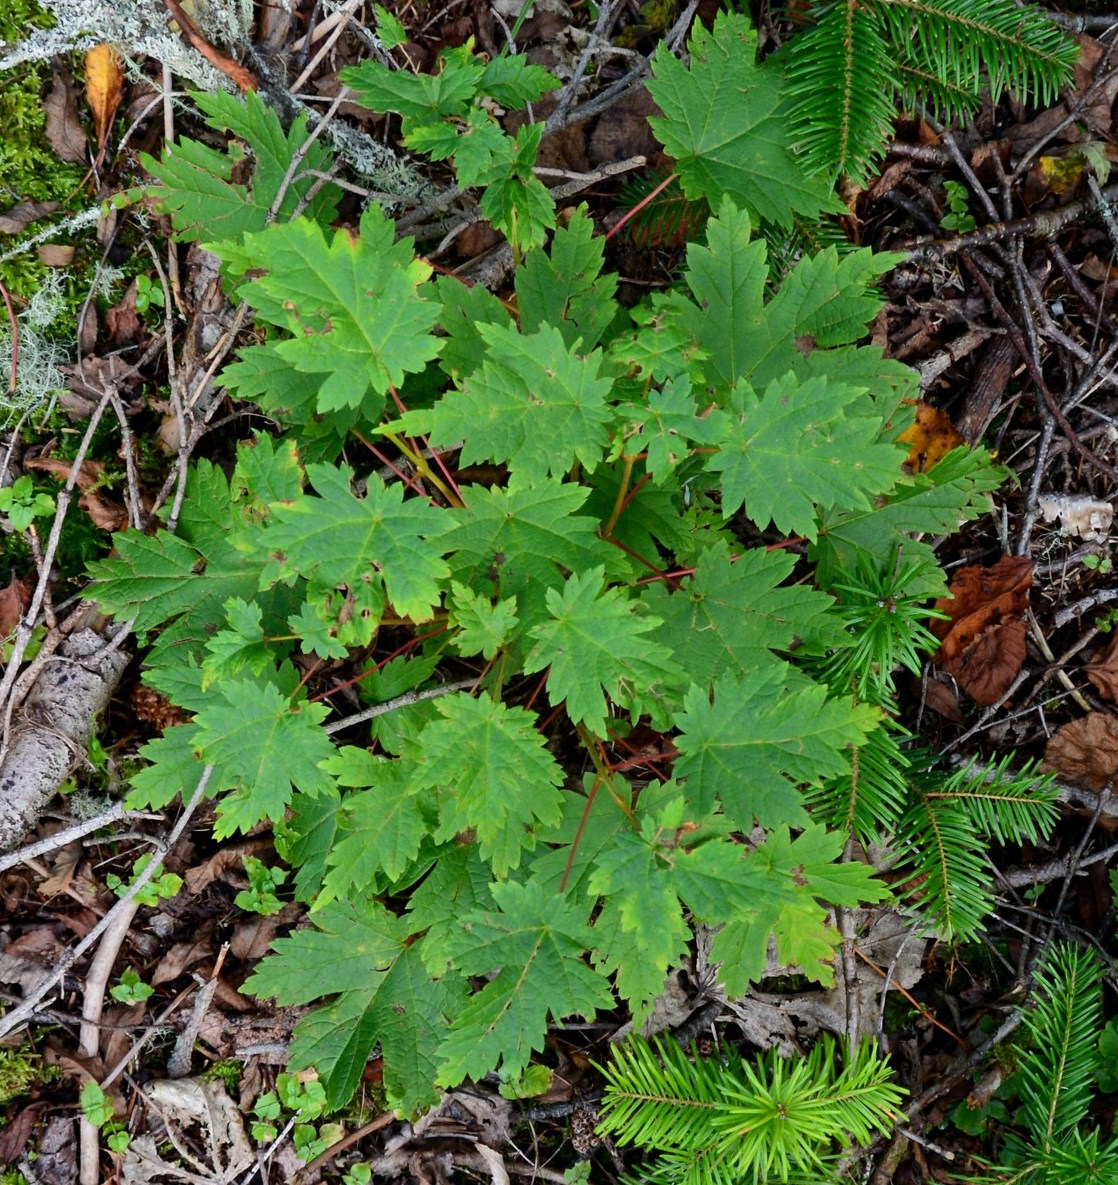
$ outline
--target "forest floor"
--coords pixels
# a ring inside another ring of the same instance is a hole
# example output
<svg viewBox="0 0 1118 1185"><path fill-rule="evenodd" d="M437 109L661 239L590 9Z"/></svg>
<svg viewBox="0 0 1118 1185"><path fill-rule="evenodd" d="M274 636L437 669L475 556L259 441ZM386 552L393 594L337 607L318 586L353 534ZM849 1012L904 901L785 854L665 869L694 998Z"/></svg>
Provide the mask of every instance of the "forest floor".
<svg viewBox="0 0 1118 1185"><path fill-rule="evenodd" d="M1114 955L1118 801L1109 795L1118 760L1118 600L1110 529L1118 483L1118 231L1110 182L1118 60L1105 20L1091 18L1074 89L1048 111L1022 110L1007 102L950 135L922 120L902 119L879 175L866 190L845 192L847 239L906 257L884 281L885 304L869 335L890 356L919 369L925 403L912 463L928 467L953 444L985 442L1018 478L938 553L949 573L980 568L965 613L955 611L940 660L907 685L899 708L905 725L939 753L962 759L1046 759L1061 778L1062 823L1045 848L998 850L998 907L983 941L958 950L923 947L884 1027L914 1103L906 1131L870 1150L873 1182L924 1183L973 1170L997 1115L1000 1067L983 1059L984 1043L1021 1001L1015 993L1046 935L1085 932ZM231 1097L247 1115L276 1081L299 1009L276 1009L238 990L259 958L305 911L291 902L267 917L238 908L246 856L274 857L269 833L217 841L201 813L176 835L177 815L127 813L117 804L139 745L175 720L133 660L124 670L86 757L71 771L65 793L0 862L0 1004L12 1011L39 992L36 1024L0 1041L0 1181L66 1185L83 1181L361 1181L356 1165L380 1156L405 1125L376 1109L376 1063L343 1129L322 1131L309 1165L297 1158L291 1123L252 1147L242 1125L218 1122ZM86 231L48 235L2 274L10 320L41 290L62 297L72 336L26 340L10 366L66 376L51 412L0 425L5 485L22 474L65 480L106 382L114 393L73 474L77 495L58 551L43 622L72 622L85 566L180 463L165 394L169 370L202 375L206 325L229 329L230 309L201 250L172 243L166 218L110 210ZM73 54L42 67L46 141L81 178L68 200L31 201L1 188L0 258L44 228L142 181L139 153L159 154L168 128L225 145L186 103L164 104L162 64L139 56L137 74ZM564 1181L587 1156L595 1179L617 1180L623 1160L591 1134L596 1083L585 1050L576 1050L546 1096L517 1103L497 1164L467 1156L485 1122L461 1103L426 1133L445 1157L399 1166L431 1182L458 1168L501 1184L509 1175ZM615 225L667 164L647 124L652 101L639 83L544 142L541 162L605 230ZM286 63L288 95L337 96L339 70L367 52L347 3L333 17L306 1L292 14L261 4L252 55L240 66L196 33L211 66L235 79L255 63ZM468 41L495 54L509 31L510 7L499 0L454 0L426 5L389 4L409 38L396 52L423 70L441 49ZM681 265L691 215L679 215L609 239L609 260L631 295L669 284ZM132 925L99 927L114 899L110 886L150 835L172 836L164 867L184 879L186 892L141 906ZM679 15L675 5L627 3L608 35L618 54L600 53L589 93L602 93L646 60ZM538 0L516 41L545 67L580 51L594 25L595 5ZM39 536L0 536L0 640L11 637L39 582ZM424 245L441 269L478 273L498 239L464 208ZM112 1146L113 1127L79 1126L79 1092L91 1079L103 1085L121 1133L156 1136L165 1169L143 1172ZM225 399L190 453L221 460L263 419L252 407ZM393 124L341 104L336 116L390 140ZM117 287L90 287L102 265L123 270ZM778 29L761 14L761 45L775 44ZM735 1019L715 1009L694 1035ZM355 223L361 208L353 197L342 216ZM164 309L162 275L175 308Z"/></svg>

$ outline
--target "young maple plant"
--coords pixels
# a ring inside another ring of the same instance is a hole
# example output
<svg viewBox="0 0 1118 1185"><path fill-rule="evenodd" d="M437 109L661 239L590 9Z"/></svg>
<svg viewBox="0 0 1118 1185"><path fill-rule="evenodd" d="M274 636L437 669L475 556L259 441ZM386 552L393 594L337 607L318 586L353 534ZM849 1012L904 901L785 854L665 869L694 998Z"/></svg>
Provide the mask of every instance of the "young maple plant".
<svg viewBox="0 0 1118 1185"><path fill-rule="evenodd" d="M927 637L913 606L944 587L927 541L981 511L1001 476L985 452L956 451L928 473L905 474L898 436L910 420L918 376L859 341L881 302L872 287L897 256L830 249L802 259L777 283L756 224L816 215L834 200L791 156L782 75L754 63L746 19L725 15L693 41L691 63L657 65L658 130L688 184L702 187L714 211L675 288L623 309L595 227L582 208L551 234L525 237L509 300L433 272L375 205L353 233L332 229L329 195L291 219L272 181L296 157L302 130L278 136L261 106L206 108L245 138L257 163L245 199L280 217L216 222L225 277L262 332L221 375L225 388L268 414L276 429L240 444L231 475L204 459L194 464L176 533L119 533L113 557L96 564L90 596L151 634L145 679L192 717L144 746L131 802L158 807L207 777L219 838L269 822L312 923L278 940L245 988L288 1004L317 1004L296 1029L291 1068L316 1067L335 1107L353 1095L371 1051L380 1048L388 1104L412 1114L450 1087L497 1070L515 1080L562 1020L623 1007L640 1023L702 925L726 992L737 996L764 975L772 938L782 961L829 985L839 936L827 911L890 898L871 866L845 855L851 831L899 834L908 806L906 739L892 718L894 665L918 665ZM534 186L478 96L538 94L542 80L513 58L493 72L455 51L437 80L354 78L372 102L405 112L410 142L488 169L469 175L512 210L540 208ZM196 171L183 180L167 160L150 165L184 236L198 237L210 201L228 211L227 163L182 145L171 155ZM307 663L359 662L362 713L334 718L329 677L306 680ZM726 86L755 103L739 137L711 143L699 131ZM1008 837L1044 822L1044 793L974 821L975 832ZM660 753L637 778L624 739L636 726L660 734ZM881 589L906 610L861 628ZM910 900L935 925L937 903L916 875Z"/></svg>

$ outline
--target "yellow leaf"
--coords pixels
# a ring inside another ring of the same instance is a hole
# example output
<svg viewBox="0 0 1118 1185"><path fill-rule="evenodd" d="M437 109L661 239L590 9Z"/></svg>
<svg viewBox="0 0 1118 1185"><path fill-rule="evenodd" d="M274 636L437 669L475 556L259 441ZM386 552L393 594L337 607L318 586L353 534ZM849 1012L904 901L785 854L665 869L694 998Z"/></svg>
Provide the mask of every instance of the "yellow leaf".
<svg viewBox="0 0 1118 1185"><path fill-rule="evenodd" d="M911 446L905 464L909 470L915 472L927 472L953 449L963 445L967 442L956 429L947 415L925 403L918 402L915 422L899 436L898 440Z"/></svg>
<svg viewBox="0 0 1118 1185"><path fill-rule="evenodd" d="M123 70L120 56L113 46L103 43L90 49L86 55L86 94L93 116L99 152L103 152L109 129L122 96Z"/></svg>

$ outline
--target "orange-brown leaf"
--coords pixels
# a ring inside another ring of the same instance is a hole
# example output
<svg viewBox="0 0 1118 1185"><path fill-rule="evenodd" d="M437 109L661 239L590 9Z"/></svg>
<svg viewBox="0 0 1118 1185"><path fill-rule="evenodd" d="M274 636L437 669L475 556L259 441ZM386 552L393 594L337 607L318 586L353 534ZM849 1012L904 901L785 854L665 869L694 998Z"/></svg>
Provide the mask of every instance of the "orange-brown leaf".
<svg viewBox="0 0 1118 1185"><path fill-rule="evenodd" d="M1048 742L1045 752L1044 763L1068 781L1099 792L1113 781L1118 770L1118 717L1110 712L1090 712L1085 716L1061 726Z"/></svg>
<svg viewBox="0 0 1118 1185"><path fill-rule="evenodd" d="M1033 562L1024 557L1003 556L992 567L972 566L958 570L950 585L951 597L938 599L934 607L949 616L931 623L932 632L941 642L934 661L955 678L961 689L979 704L985 706L995 703L1006 693L1021 670L1026 657L1027 626L1023 615L1027 609Z"/></svg>
<svg viewBox="0 0 1118 1185"><path fill-rule="evenodd" d="M85 62L86 70L86 94L92 112L99 153L103 151L111 125L122 96L123 71L121 57L114 47L106 43L101 43L87 51Z"/></svg>
<svg viewBox="0 0 1118 1185"><path fill-rule="evenodd" d="M965 438L960 434L946 414L922 401L918 401L915 422L899 436L898 440L909 445L909 452L904 465L912 472L928 472L951 451L966 444Z"/></svg>

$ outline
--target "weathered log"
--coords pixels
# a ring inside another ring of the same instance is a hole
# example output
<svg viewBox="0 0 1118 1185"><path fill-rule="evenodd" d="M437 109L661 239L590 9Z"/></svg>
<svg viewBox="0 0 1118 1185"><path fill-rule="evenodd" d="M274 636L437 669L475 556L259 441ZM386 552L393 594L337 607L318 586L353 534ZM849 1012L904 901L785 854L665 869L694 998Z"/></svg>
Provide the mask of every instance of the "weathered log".
<svg viewBox="0 0 1118 1185"><path fill-rule="evenodd" d="M10 744L0 769L0 852L10 851L35 826L47 804L73 769L83 760L98 717L106 709L130 657L91 629L83 629L68 637L44 665L27 696L13 715Z"/></svg>

